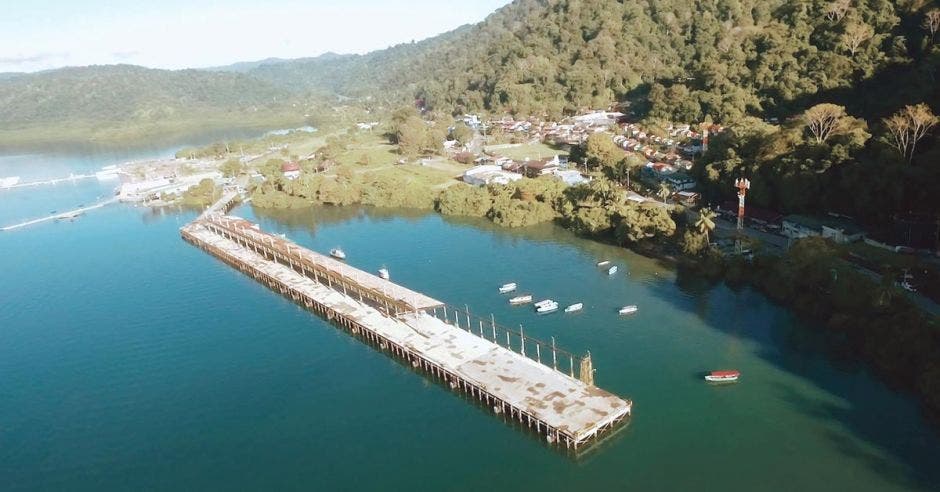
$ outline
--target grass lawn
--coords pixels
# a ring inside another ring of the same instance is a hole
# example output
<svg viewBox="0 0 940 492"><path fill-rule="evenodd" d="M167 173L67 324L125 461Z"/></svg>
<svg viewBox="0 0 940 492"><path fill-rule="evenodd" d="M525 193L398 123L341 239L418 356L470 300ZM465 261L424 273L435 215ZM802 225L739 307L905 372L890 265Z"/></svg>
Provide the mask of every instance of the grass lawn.
<svg viewBox="0 0 940 492"><path fill-rule="evenodd" d="M492 152L496 154L520 161L527 158L531 160L548 159L556 155L565 156L569 154L568 150L560 147L557 147L542 143L535 144L524 144L516 147L502 148Z"/></svg>

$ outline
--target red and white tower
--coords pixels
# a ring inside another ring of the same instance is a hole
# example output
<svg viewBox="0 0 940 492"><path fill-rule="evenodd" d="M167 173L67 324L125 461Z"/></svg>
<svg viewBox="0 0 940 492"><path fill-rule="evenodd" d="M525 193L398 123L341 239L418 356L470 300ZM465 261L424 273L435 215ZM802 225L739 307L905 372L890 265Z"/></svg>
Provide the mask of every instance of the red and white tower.
<svg viewBox="0 0 940 492"><path fill-rule="evenodd" d="M744 227L745 205L746 194L750 187L750 181L744 178L736 179L735 186L738 190L738 199L739 205L738 214L737 229L742 232Z"/></svg>

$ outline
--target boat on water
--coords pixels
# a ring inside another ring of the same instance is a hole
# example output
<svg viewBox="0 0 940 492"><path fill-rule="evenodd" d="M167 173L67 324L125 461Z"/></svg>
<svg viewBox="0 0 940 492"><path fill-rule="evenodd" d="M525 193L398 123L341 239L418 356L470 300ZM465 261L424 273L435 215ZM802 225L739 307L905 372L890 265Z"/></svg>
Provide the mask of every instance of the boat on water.
<svg viewBox="0 0 940 492"><path fill-rule="evenodd" d="M511 298L508 302L512 305L520 305L524 304L531 303L533 298L532 295L522 295Z"/></svg>
<svg viewBox="0 0 940 492"><path fill-rule="evenodd" d="M736 382L740 376L740 372L736 370L721 370L719 371L713 371L705 376L705 380L709 382L721 383L726 382Z"/></svg>
<svg viewBox="0 0 940 492"><path fill-rule="evenodd" d="M502 293L509 293L515 291L517 288L517 284L513 282L512 283L508 283L503 285L499 287L499 292Z"/></svg>
<svg viewBox="0 0 940 492"><path fill-rule="evenodd" d="M347 256L346 254L342 249L338 248L335 248L330 250L330 256L331 256L337 259L344 260L345 260Z"/></svg>
<svg viewBox="0 0 940 492"><path fill-rule="evenodd" d="M619 315L627 315L636 313L638 310L638 306L634 305L623 306L619 311Z"/></svg>
<svg viewBox="0 0 940 492"><path fill-rule="evenodd" d="M564 312L567 313L577 312L582 310L583 308L583 303L575 303L565 308Z"/></svg>
<svg viewBox="0 0 940 492"><path fill-rule="evenodd" d="M608 274L609 275L613 275L617 273L618 269L617 265L610 267L607 272Z"/></svg>
<svg viewBox="0 0 940 492"><path fill-rule="evenodd" d="M383 267L378 270L379 275L382 279L389 280L390 277L388 269L384 267Z"/></svg>
<svg viewBox="0 0 940 492"><path fill-rule="evenodd" d="M605 260L597 263L598 268L599 267L603 267L609 265L611 262L609 260Z"/></svg>
<svg viewBox="0 0 940 492"><path fill-rule="evenodd" d="M539 314L546 314L551 313L557 311L559 307L558 303L554 301L550 301L549 303L541 304L536 307L536 312Z"/></svg>
<svg viewBox="0 0 940 492"><path fill-rule="evenodd" d="M536 308L540 307L544 305L555 304L557 304L554 300L550 299L546 299L535 303L534 305Z"/></svg>

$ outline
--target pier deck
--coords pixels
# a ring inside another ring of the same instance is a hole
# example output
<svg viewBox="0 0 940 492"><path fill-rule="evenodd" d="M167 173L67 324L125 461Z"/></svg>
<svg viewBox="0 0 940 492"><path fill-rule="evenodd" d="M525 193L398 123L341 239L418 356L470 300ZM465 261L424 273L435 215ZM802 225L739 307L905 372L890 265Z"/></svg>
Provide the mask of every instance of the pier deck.
<svg viewBox="0 0 940 492"><path fill-rule="evenodd" d="M256 226L237 218L214 216L204 216L180 229L184 238L310 309L374 344L379 348L444 381L453 389L467 393L484 403L491 410L527 425L553 443L575 449L583 447L630 416L632 403L539 362L514 351L486 338L483 323L479 335L463 328L434 316L442 303L299 246L284 239L261 232ZM522 337L522 348L529 341ZM495 322L492 329L496 339Z"/></svg>

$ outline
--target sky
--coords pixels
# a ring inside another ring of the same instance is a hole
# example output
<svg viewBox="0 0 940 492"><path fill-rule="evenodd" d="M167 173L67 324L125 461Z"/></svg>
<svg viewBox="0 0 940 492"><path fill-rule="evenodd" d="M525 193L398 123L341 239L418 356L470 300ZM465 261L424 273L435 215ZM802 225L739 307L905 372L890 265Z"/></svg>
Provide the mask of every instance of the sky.
<svg viewBox="0 0 940 492"><path fill-rule="evenodd" d="M209 67L273 57L292 58L316 56L323 53L363 53L401 43L421 40L466 24L480 21L510 0L306 0L118 0L5 0L0 15L0 72L28 72L68 66L126 63L166 69Z"/></svg>

